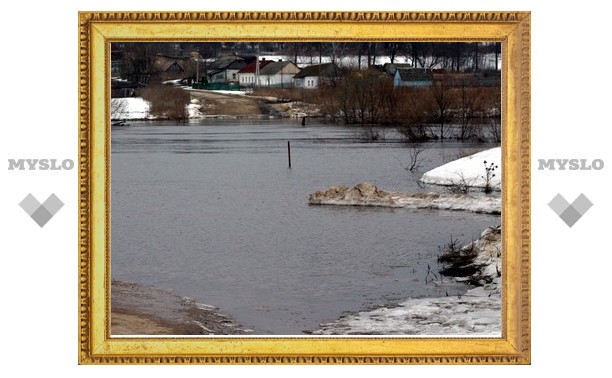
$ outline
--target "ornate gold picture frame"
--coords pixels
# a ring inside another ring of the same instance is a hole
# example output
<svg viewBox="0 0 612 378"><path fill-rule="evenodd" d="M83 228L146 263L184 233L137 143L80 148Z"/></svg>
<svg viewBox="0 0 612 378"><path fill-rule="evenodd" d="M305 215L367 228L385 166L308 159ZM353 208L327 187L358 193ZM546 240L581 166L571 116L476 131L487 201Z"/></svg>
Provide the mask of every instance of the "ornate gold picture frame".
<svg viewBox="0 0 612 378"><path fill-rule="evenodd" d="M79 293L79 363L84 364L202 364L530 364L530 12L240 12L80 12L79 17ZM110 334L110 94L110 43L120 41L246 41L494 41L502 43L502 159L503 169L502 224L503 265L502 304L502 338L443 337L429 338L389 337L170 337L131 337L113 338Z"/></svg>

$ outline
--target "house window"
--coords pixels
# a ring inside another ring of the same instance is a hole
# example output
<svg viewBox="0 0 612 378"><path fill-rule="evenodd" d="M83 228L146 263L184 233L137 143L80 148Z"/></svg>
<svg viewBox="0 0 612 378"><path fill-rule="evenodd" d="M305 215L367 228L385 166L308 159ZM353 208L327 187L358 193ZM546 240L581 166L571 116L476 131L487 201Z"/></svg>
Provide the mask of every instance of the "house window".
<svg viewBox="0 0 612 378"><path fill-rule="evenodd" d="M234 72L232 75L232 79L235 80L236 79L236 75Z"/></svg>

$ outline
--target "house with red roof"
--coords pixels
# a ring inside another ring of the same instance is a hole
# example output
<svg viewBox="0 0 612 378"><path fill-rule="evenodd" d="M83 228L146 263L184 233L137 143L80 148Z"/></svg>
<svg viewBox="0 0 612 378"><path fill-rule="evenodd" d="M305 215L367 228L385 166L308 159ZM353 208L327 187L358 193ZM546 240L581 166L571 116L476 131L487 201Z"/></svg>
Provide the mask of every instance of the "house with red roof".
<svg viewBox="0 0 612 378"><path fill-rule="evenodd" d="M256 83L257 69L257 61L255 60L243 68L238 72L238 81L240 86L247 87L254 87ZM263 68L268 64L273 61L267 60L259 60L259 71Z"/></svg>

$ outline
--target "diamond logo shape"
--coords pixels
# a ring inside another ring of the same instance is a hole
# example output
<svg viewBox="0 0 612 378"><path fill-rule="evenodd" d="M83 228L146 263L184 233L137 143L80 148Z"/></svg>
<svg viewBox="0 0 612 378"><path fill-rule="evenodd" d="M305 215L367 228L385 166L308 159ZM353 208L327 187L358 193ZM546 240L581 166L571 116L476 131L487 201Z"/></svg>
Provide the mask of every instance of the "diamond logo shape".
<svg viewBox="0 0 612 378"><path fill-rule="evenodd" d="M594 204L582 193L570 204L561 194L557 194L548 204L551 209L571 228Z"/></svg>
<svg viewBox="0 0 612 378"><path fill-rule="evenodd" d="M62 208L64 204L55 194L51 194L42 204L31 194L29 194L18 204L41 228Z"/></svg>

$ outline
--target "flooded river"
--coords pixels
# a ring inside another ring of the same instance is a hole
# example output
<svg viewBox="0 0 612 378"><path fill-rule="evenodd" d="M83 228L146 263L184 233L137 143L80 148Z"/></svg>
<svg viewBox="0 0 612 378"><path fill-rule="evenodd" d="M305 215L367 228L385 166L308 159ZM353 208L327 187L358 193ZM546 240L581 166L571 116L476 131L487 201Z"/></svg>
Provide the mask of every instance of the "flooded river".
<svg viewBox="0 0 612 378"><path fill-rule="evenodd" d="M392 140L367 143L359 139L354 131L345 127L311 124L304 128L294 121L201 121L179 125L161 122L133 123L130 127L113 127L111 139L111 274L113 279L156 286L218 307L257 334L296 335L315 328L321 323L333 321L343 314L383 305L391 305L410 297L440 296L465 291L461 286L437 287L426 280L428 266L437 273L438 247L457 237L464 245L478 236L485 227L500 224L500 216L447 211L320 206L309 206L306 199L311 192L341 183L351 186L366 180L386 190L415 192L440 189L422 188L416 183L423 172L464 155L491 148L492 144L472 144L447 141L424 144L422 168L416 173L403 169L410 161L408 145ZM291 141L292 169L287 168L287 141Z"/></svg>

